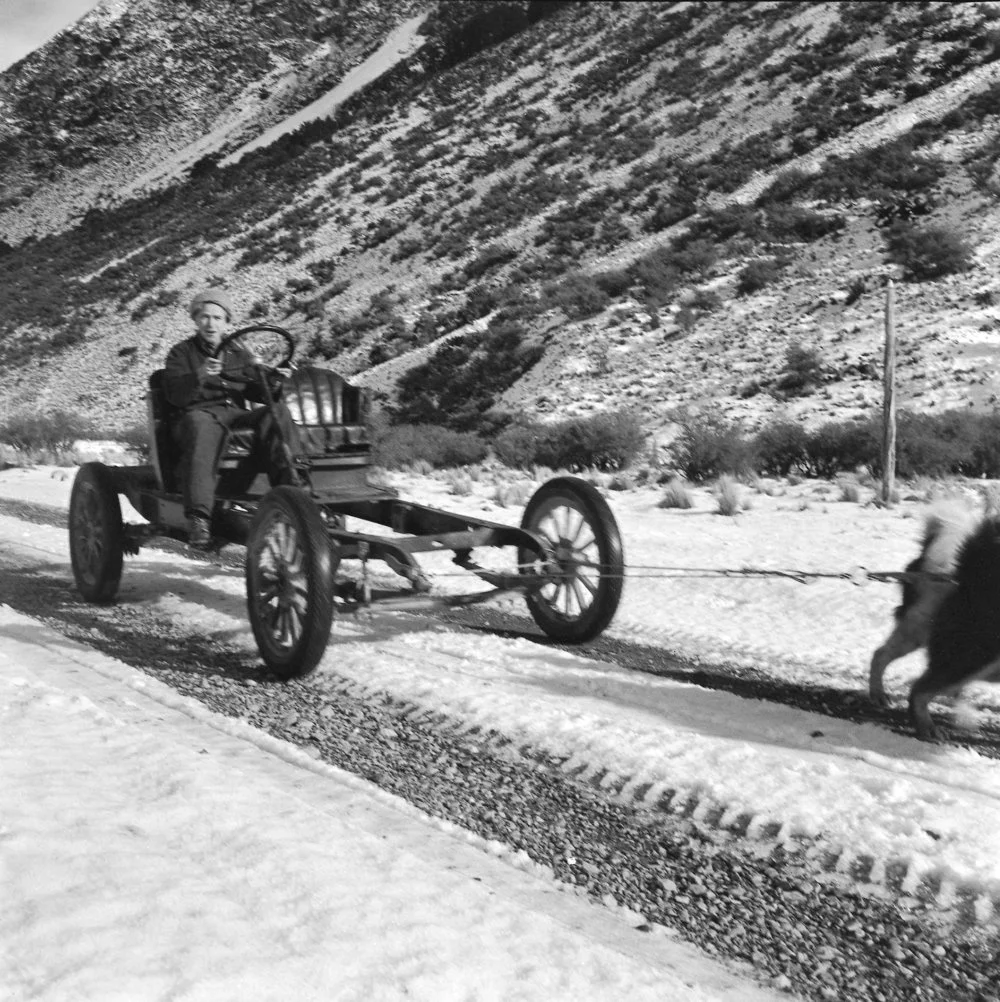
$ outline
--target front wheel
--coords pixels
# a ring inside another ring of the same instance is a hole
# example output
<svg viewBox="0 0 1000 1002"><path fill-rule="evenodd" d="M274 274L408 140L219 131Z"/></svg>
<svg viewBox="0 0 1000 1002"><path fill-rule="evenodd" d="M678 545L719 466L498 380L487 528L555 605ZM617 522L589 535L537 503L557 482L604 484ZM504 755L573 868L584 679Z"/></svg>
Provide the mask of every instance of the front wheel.
<svg viewBox="0 0 1000 1002"><path fill-rule="evenodd" d="M519 562L523 573L544 575L548 581L526 594L527 605L536 623L549 636L562 642L581 643L598 636L611 621L620 603L624 578L624 553L618 525L607 503L590 483L575 477L560 477L543 484L527 503L520 527L535 534L545 545L547 561L542 564L530 550L519 549Z"/></svg>
<svg viewBox="0 0 1000 1002"><path fill-rule="evenodd" d="M118 591L122 572L125 537L120 503L110 469L100 462L89 462L81 466L74 479L69 506L69 544L72 568L76 585L84 599L95 604L109 604L114 601Z"/></svg>
<svg viewBox="0 0 1000 1002"><path fill-rule="evenodd" d="M318 509L306 493L298 488L281 485L267 494L260 504L250 526L246 558L246 586L249 618L261 657L271 671L285 679L305 676L316 667L327 646L333 618L333 588L337 562Z"/></svg>

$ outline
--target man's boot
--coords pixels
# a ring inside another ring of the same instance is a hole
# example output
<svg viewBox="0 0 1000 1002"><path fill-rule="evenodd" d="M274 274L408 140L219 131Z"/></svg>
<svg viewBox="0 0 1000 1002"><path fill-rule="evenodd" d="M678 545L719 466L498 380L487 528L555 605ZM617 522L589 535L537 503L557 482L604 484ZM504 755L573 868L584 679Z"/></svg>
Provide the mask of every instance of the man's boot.
<svg viewBox="0 0 1000 1002"><path fill-rule="evenodd" d="M212 541L209 519L202 515L190 515L188 523L189 535L188 544L191 548L199 550L207 550L211 547Z"/></svg>

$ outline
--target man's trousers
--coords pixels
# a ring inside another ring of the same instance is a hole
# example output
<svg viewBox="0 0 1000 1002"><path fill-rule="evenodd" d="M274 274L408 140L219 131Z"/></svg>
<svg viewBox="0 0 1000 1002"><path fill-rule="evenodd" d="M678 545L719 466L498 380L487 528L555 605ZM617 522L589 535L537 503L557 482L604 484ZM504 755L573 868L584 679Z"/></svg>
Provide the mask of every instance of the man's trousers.
<svg viewBox="0 0 1000 1002"><path fill-rule="evenodd" d="M209 519L214 505L217 465L231 430L251 428L255 431L252 458L255 468L266 473L272 486L297 482L295 471L289 460L289 455L296 456L300 451L297 429L285 404L277 400L272 406L247 410L235 405L191 410L184 413L177 425L176 431L181 447L181 481L185 512L188 516L199 515Z"/></svg>

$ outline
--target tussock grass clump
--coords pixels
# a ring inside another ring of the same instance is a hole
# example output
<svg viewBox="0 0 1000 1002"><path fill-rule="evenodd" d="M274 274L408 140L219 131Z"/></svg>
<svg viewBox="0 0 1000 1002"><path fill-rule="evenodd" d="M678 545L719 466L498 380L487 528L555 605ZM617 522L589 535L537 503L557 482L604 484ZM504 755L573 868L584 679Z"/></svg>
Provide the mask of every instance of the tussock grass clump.
<svg viewBox="0 0 1000 1002"><path fill-rule="evenodd" d="M493 499L499 507L523 507L534 493L534 487L531 481L518 480L501 482L496 486Z"/></svg>
<svg viewBox="0 0 1000 1002"><path fill-rule="evenodd" d="M467 470L449 470L446 474L446 482L449 488L449 493L458 496L468 496L472 494L474 490L474 482Z"/></svg>
<svg viewBox="0 0 1000 1002"><path fill-rule="evenodd" d="M883 486L881 482L875 484L875 494L869 504L877 508L885 507L886 503L883 499ZM897 505L902 497L898 488L894 488L889 493L888 505Z"/></svg>
<svg viewBox="0 0 1000 1002"><path fill-rule="evenodd" d="M853 481L843 480L840 483L840 489L839 500L842 502L855 503L859 503L861 498L861 489L859 484Z"/></svg>
<svg viewBox="0 0 1000 1002"><path fill-rule="evenodd" d="M732 476L724 475L719 479L714 492L717 500L717 512L722 515L732 517L738 514L742 509L742 490L737 481Z"/></svg>
<svg viewBox="0 0 1000 1002"><path fill-rule="evenodd" d="M679 477L672 477L665 486L663 494L657 505L658 508L687 510L693 508L693 500L687 484Z"/></svg>
<svg viewBox="0 0 1000 1002"><path fill-rule="evenodd" d="M984 514L991 517L1000 515L1000 484L986 484L979 487L979 491L984 507Z"/></svg>

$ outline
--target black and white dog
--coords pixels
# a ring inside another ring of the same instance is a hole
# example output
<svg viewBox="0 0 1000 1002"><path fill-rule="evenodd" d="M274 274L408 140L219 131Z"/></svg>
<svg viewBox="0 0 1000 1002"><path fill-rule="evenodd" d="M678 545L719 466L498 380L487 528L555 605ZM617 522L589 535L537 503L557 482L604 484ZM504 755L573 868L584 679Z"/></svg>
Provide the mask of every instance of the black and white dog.
<svg viewBox="0 0 1000 1002"><path fill-rule="evenodd" d="M928 702L937 695L958 692L968 681L1000 681L1000 516L992 515L983 518L961 546L954 572L955 584L945 596L932 622L928 642L928 668L912 685L909 701L910 716L919 737L932 740L938 736L928 711Z"/></svg>
<svg viewBox="0 0 1000 1002"><path fill-rule="evenodd" d="M1000 678L1000 516L980 516L966 506L957 503L937 506L926 517L919 556L908 564L905 571L919 575L902 583L902 604L895 610L896 626L885 643L876 650L870 662L869 689L872 700L881 706L888 703L883 686L884 671L892 661L925 645L928 650L928 668L912 685L909 703L910 716L919 737L930 740L938 737L928 710L929 701L937 695L956 693L969 681Z"/></svg>

